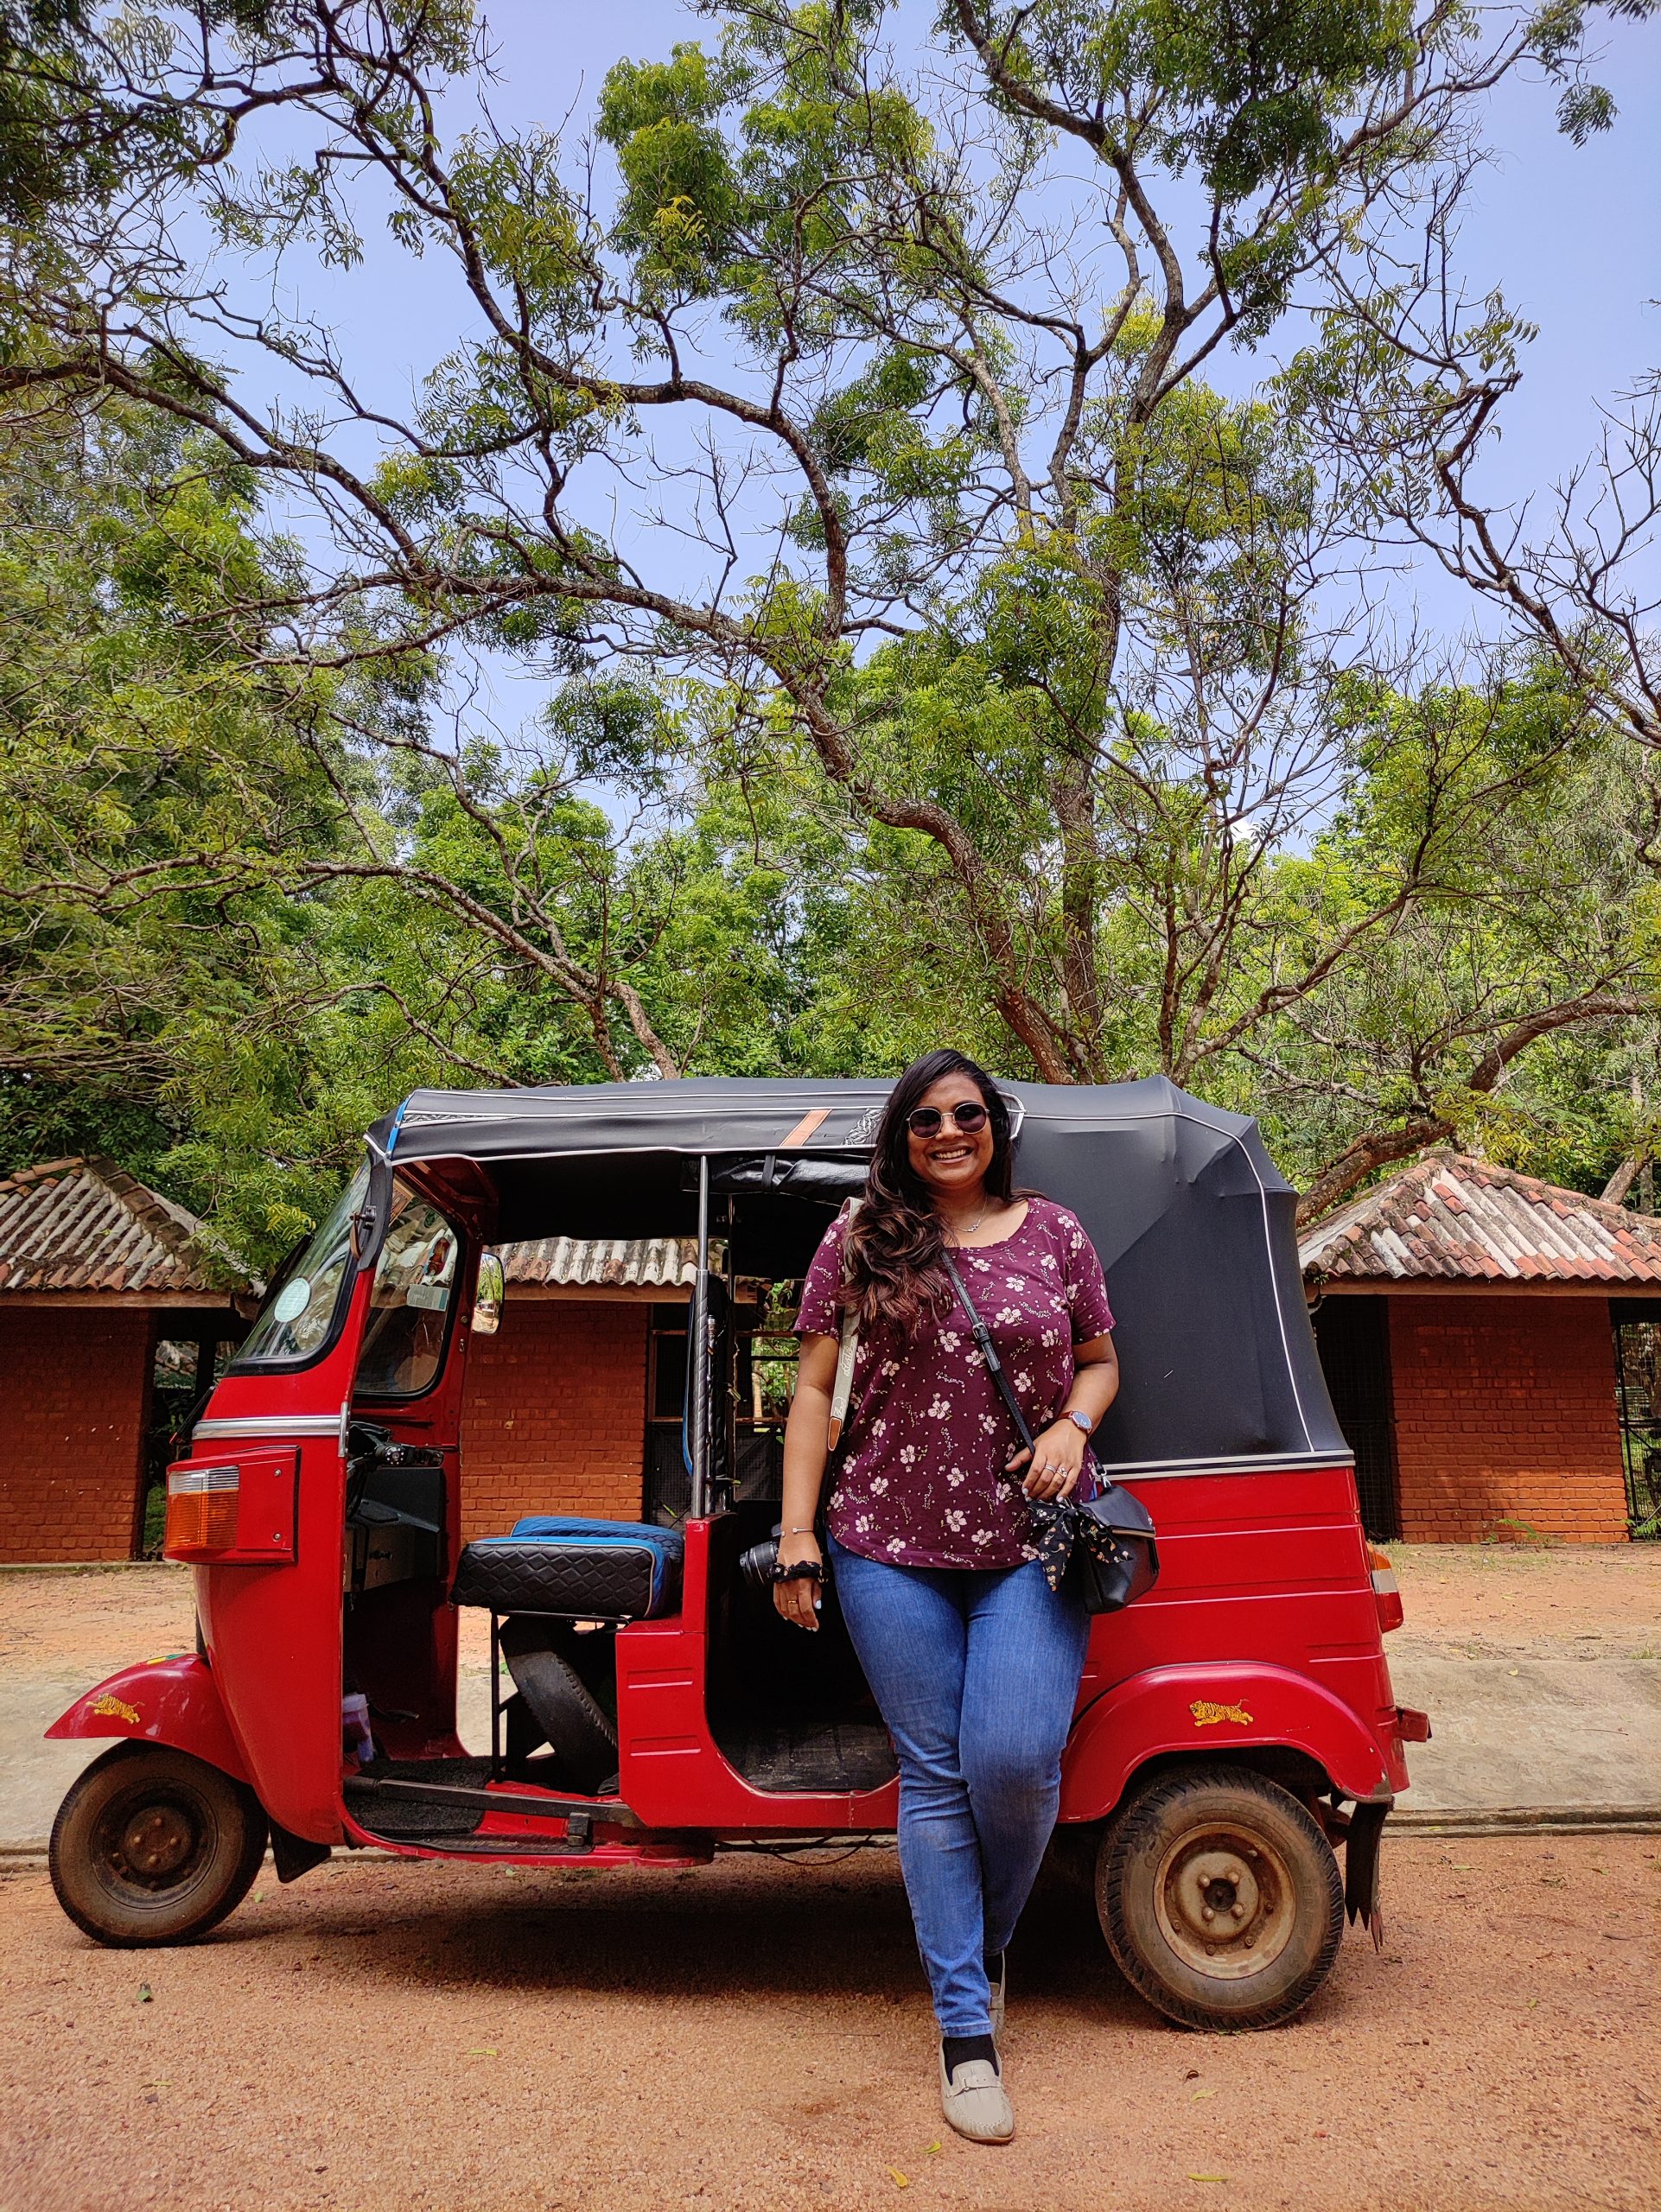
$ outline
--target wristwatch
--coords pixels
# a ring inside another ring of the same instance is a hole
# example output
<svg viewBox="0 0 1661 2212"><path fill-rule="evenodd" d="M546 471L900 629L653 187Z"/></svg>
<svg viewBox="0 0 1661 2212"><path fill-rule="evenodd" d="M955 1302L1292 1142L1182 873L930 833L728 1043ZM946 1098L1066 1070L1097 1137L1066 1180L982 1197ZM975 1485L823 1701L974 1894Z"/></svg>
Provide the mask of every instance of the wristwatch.
<svg viewBox="0 0 1661 2212"><path fill-rule="evenodd" d="M1081 1412L1075 1409L1069 1409L1064 1417L1074 1423L1087 1438L1093 1433L1093 1424L1089 1418Z"/></svg>

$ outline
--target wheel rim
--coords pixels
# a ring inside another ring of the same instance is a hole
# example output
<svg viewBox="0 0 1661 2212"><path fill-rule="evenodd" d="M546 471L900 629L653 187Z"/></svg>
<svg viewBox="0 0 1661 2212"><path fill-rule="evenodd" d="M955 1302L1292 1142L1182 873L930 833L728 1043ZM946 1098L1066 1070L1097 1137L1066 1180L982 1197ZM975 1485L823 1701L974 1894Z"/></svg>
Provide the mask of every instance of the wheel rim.
<svg viewBox="0 0 1661 2212"><path fill-rule="evenodd" d="M1244 1981L1264 1972L1278 1959L1290 1941L1295 1920L1295 1884L1288 1861L1263 1832L1227 1821L1207 1821L1182 1834L1169 1846L1160 1862L1154 1885L1155 1913L1161 1933L1173 1951L1191 1969L1215 1980Z"/></svg>
<svg viewBox="0 0 1661 2212"><path fill-rule="evenodd" d="M127 1905L169 1905L195 1884L214 1855L219 1825L207 1802L182 1786L171 1784L163 1789L137 1788L121 1793L102 1809L92 1837L91 1862L101 1886Z"/></svg>

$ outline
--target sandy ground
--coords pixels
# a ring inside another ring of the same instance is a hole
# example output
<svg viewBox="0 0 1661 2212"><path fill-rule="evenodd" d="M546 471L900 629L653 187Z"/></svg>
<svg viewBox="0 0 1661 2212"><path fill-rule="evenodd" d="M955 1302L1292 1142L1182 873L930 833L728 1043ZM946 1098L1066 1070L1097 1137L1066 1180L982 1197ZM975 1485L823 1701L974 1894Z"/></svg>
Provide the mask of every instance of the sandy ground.
<svg viewBox="0 0 1661 2212"><path fill-rule="evenodd" d="M116 1669L163 1652L190 1649L194 1642L194 1573L188 1567L146 1565L0 1571L0 1669L18 1669L52 1678L85 1675L89 1684ZM466 1609L461 1615L462 1664L488 1672L488 1617Z"/></svg>
<svg viewBox="0 0 1661 2212"><path fill-rule="evenodd" d="M1406 1624L1387 1640L1392 1656L1402 1653L1478 1657L1661 1658L1661 1542L1527 1548L1518 1547L1390 1546L1405 1602Z"/></svg>
<svg viewBox="0 0 1661 2212"><path fill-rule="evenodd" d="M1387 1843L1385 1950L1351 1930L1332 1980L1298 2023L1266 2035L1195 2036L1162 2024L1117 1978L1083 1899L1060 1886L1040 1892L1013 1953L1006 2060L1020 2133L1006 2150L963 2145L939 2120L927 2009L891 1853L866 1853L822 1871L731 1857L691 1874L508 1872L496 1868L335 1864L283 1891L270 1880L212 1940L187 1951L100 1951L60 1916L42 1875L0 1881L0 1986L7 2031L0 2072L0 2212L574 2212L582 2208L950 2206L986 2212L1298 2209L1298 2212L1535 2212L1653 2208L1661 2185L1657 1921L1661 1845L1649 1837Z"/></svg>
<svg viewBox="0 0 1661 2212"><path fill-rule="evenodd" d="M1391 1546L1407 1612L1406 1624L1388 1640L1391 1655L1649 1658L1661 1656L1661 1542L1637 1545L1560 1548ZM50 1676L85 1675L89 1683L115 1668L167 1649L188 1648L194 1637L190 1570L164 1565L119 1568L0 1573L0 1665ZM484 1613L468 1609L461 1620L462 1669L487 1671L489 1625Z"/></svg>

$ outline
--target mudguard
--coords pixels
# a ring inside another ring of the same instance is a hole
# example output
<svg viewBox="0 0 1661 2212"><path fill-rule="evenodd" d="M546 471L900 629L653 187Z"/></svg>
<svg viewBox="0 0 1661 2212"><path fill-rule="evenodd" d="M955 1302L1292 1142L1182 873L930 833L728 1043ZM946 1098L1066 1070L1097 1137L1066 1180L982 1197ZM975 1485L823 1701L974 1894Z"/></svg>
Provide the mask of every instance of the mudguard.
<svg viewBox="0 0 1661 2212"><path fill-rule="evenodd" d="M194 1652L168 1655L119 1671L83 1695L44 1732L48 1739L123 1738L168 1745L191 1753L245 1783L251 1781L232 1736L220 1697L210 1669Z"/></svg>
<svg viewBox="0 0 1661 2212"><path fill-rule="evenodd" d="M1181 1751L1198 1757L1255 1748L1292 1748L1316 1760L1340 1791L1360 1801L1388 1796L1391 1788L1383 1745L1350 1707L1305 1675L1257 1662L1200 1664L1151 1669L1120 1682L1093 1702L1076 1722L1064 1755L1060 1817L1063 1821L1104 1819L1118 1802L1134 1771L1153 1758Z"/></svg>

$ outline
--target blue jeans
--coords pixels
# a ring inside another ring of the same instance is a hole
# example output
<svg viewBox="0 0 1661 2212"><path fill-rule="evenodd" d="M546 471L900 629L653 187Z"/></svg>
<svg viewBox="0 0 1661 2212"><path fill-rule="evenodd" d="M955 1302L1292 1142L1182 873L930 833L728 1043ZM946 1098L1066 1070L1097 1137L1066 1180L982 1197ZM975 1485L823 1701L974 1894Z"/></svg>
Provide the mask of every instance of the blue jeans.
<svg viewBox="0 0 1661 2212"><path fill-rule="evenodd" d="M869 1560L832 1541L830 1546L838 1601L856 1654L897 1751L900 1770L899 1859L941 2034L964 2037L990 2032L989 1988L983 1955L1004 1949L1030 1892L1057 1816L1061 1761L1085 1659L1090 1619L1072 1592L1052 1593L1036 1561L1002 1570L921 1568Z"/></svg>

